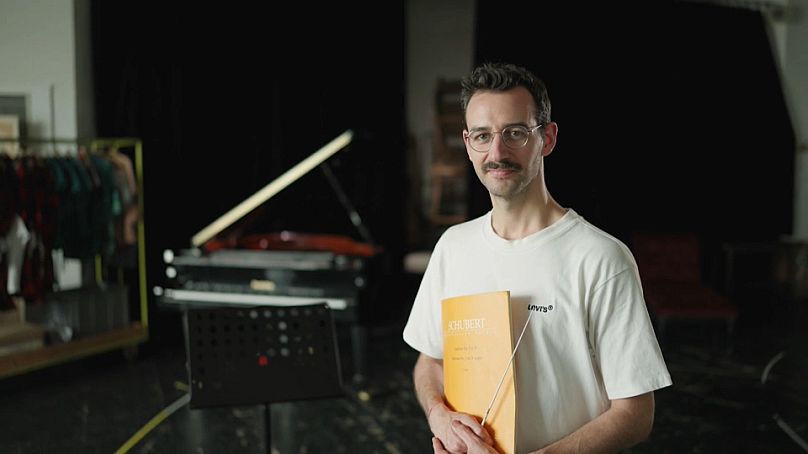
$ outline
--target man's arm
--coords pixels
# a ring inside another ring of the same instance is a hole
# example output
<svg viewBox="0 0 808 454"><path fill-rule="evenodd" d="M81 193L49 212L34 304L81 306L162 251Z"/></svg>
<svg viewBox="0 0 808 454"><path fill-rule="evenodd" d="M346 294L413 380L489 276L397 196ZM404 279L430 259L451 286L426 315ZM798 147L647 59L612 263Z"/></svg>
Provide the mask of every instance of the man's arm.
<svg viewBox="0 0 808 454"><path fill-rule="evenodd" d="M641 395L629 398L612 400L610 408L596 418L562 439L531 454L582 453L614 453L637 444L647 439L651 432L654 416L654 400L653 391Z"/></svg>
<svg viewBox="0 0 808 454"><path fill-rule="evenodd" d="M444 448L449 452L466 452L466 445L452 428L452 421L456 420L467 426L487 444L492 445L494 440L482 427L477 419L470 415L451 411L445 404L443 388L443 360L433 358L421 353L414 367L413 376L416 396L426 415L429 426L432 432L441 442Z"/></svg>

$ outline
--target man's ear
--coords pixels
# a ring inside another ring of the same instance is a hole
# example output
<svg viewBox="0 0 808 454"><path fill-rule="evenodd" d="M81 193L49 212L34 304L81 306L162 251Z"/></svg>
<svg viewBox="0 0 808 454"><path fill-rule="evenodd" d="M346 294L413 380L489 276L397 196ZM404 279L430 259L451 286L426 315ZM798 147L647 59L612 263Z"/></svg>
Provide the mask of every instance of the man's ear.
<svg viewBox="0 0 808 454"><path fill-rule="evenodd" d="M467 129L463 129L462 136L467 155L470 161L472 161L473 151L470 147L468 141L468 133Z"/></svg>
<svg viewBox="0 0 808 454"><path fill-rule="evenodd" d="M543 128L543 133L544 145L542 151L542 156L547 156L552 153L552 152L555 147L557 138L558 130L558 125L554 122L550 122Z"/></svg>

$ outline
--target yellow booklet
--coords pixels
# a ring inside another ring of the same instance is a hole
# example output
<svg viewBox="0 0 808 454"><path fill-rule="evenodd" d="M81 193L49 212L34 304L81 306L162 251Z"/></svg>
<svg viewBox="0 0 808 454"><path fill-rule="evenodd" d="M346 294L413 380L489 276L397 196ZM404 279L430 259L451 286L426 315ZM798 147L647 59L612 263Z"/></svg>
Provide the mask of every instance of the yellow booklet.
<svg viewBox="0 0 808 454"><path fill-rule="evenodd" d="M511 454L515 452L516 403L514 372L515 365L509 365L513 350L513 344L509 291L488 292L444 299L442 303L442 325L444 344L444 391L448 405L454 410L473 415L482 420L491 404L484 426L494 438L496 447L501 453Z"/></svg>

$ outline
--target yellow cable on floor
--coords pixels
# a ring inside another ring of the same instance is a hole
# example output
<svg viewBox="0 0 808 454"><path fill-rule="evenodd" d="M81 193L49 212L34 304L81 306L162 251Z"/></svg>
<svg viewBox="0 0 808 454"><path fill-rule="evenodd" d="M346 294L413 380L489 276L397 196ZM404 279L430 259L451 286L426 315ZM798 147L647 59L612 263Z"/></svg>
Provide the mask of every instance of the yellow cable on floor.
<svg viewBox="0 0 808 454"><path fill-rule="evenodd" d="M190 401L190 393L187 393L177 400L161 411L138 431L114 453L117 454L125 454L147 434L163 421L177 410L186 404Z"/></svg>

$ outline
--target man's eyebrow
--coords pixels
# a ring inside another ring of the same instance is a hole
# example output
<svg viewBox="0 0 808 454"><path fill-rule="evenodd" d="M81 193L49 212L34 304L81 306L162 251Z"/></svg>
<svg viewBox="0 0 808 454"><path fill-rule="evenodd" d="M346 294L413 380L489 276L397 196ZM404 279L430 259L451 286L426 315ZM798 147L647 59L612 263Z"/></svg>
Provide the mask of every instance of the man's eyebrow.
<svg viewBox="0 0 808 454"><path fill-rule="evenodd" d="M488 131L492 130L492 128L488 126L478 126L480 127L475 127L468 129L469 132L484 131ZM527 123L523 122L513 122L511 123L505 124L504 127L505 128L512 126L519 126L528 127Z"/></svg>

